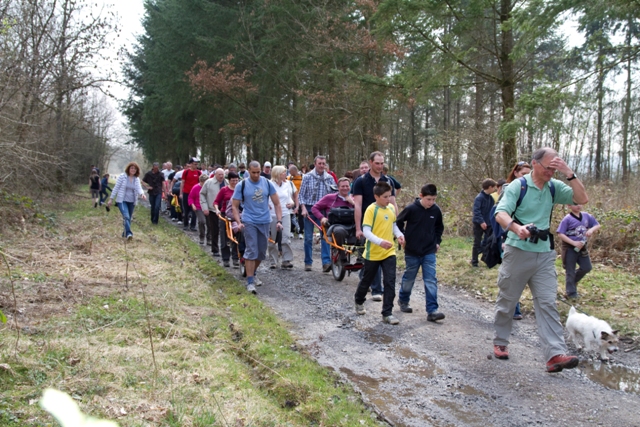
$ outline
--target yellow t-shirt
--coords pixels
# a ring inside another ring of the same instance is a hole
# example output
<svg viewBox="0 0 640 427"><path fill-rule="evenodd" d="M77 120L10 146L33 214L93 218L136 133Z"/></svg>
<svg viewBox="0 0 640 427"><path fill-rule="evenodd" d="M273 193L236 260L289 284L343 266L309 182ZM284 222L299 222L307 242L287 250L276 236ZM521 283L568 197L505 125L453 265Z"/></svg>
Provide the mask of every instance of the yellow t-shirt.
<svg viewBox="0 0 640 427"><path fill-rule="evenodd" d="M375 202L366 209L362 226L370 226L373 234L380 238L393 243L394 242L393 225L396 220L395 208L390 204L385 208L380 207ZM385 249L380 246L367 241L365 245L364 258L371 261L380 261L392 256L396 255L394 243L390 249Z"/></svg>

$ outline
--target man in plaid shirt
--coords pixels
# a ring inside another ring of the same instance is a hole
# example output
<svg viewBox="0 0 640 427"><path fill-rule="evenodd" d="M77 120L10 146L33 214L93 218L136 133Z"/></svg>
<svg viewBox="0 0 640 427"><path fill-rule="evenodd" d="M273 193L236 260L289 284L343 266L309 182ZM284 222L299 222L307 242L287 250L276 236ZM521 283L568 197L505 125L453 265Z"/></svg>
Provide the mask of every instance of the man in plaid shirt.
<svg viewBox="0 0 640 427"><path fill-rule="evenodd" d="M333 191L331 187L337 185L332 176L327 173L326 168L326 156L316 156L314 160L314 169L303 176L299 194L299 200L301 208L301 214L305 217L304 226L304 233L305 271L312 271L312 265L313 240L314 224L308 219L311 218L317 225L320 221L312 214L311 210L314 204L327 194ZM321 242L321 255L323 272L328 272L331 268L330 246L323 240Z"/></svg>

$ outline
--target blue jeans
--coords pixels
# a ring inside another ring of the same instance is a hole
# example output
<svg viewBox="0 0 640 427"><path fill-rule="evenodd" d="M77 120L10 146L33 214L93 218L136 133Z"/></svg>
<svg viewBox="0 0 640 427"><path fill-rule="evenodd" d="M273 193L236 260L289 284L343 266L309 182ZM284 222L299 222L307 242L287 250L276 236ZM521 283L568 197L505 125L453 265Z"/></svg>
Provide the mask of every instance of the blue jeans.
<svg viewBox="0 0 640 427"><path fill-rule="evenodd" d="M135 203L131 202L122 202L117 204L118 207L122 215L123 219L124 230L123 237L134 234L131 231L131 219L134 211Z"/></svg>
<svg viewBox="0 0 640 427"><path fill-rule="evenodd" d="M304 225L304 249L305 257L304 261L305 265L312 265L313 242L314 232L314 224L307 218L305 218ZM321 239L321 255L322 265L331 264L331 256L329 244L323 239ZM316 224L320 225L320 222L311 212L312 205L306 205L308 213L308 217L312 219Z"/></svg>
<svg viewBox="0 0 640 427"><path fill-rule="evenodd" d="M381 315L389 317L392 313L394 299L396 295L395 290L396 266L396 256L394 255L383 260L377 261L364 260L364 276L360 281L354 297L356 304L363 304L366 299L366 295L369 288L375 275L382 269L384 281L384 289L382 309Z"/></svg>
<svg viewBox="0 0 640 427"><path fill-rule="evenodd" d="M434 253L421 256L413 256L405 253L406 270L403 275L399 295L398 301L402 303L409 303L411 293L417 273L419 268L422 267L422 273L424 285L426 302L426 309L427 313L437 312L438 308L437 295L436 260L436 254Z"/></svg>
<svg viewBox="0 0 640 427"><path fill-rule="evenodd" d="M108 197L108 195L106 191L102 191L99 193L100 197L99 201L101 205L102 204L105 203Z"/></svg>
<svg viewBox="0 0 640 427"><path fill-rule="evenodd" d="M160 208L161 203L162 199L162 193L155 195L149 193L149 198L151 217L151 222L154 224L158 224Z"/></svg>
<svg viewBox="0 0 640 427"><path fill-rule="evenodd" d="M382 286L382 272L381 267L377 267L377 272L374 277L370 285L371 289L372 295L384 295L384 290ZM359 273L359 279L362 280L364 276L364 272L365 268L362 268Z"/></svg>

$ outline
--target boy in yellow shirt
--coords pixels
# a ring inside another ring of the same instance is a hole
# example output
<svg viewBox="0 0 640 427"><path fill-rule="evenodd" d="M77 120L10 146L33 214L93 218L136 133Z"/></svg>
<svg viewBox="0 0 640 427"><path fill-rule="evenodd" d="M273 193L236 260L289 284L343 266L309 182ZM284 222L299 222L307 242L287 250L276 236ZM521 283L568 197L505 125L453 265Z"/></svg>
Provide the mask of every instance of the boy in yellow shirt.
<svg viewBox="0 0 640 427"><path fill-rule="evenodd" d="M389 205L391 194L391 186L386 182L378 182L373 189L376 202L366 209L362 225L362 231L367 240L364 253L364 273L355 294L355 308L357 314L362 315L366 313L364 306L367 292L380 266L382 270L384 289L382 311L383 321L396 326L400 321L392 315L393 304L395 296L396 258L395 246L393 240L395 236L400 244L404 246L404 236L396 224L396 213L393 205Z"/></svg>

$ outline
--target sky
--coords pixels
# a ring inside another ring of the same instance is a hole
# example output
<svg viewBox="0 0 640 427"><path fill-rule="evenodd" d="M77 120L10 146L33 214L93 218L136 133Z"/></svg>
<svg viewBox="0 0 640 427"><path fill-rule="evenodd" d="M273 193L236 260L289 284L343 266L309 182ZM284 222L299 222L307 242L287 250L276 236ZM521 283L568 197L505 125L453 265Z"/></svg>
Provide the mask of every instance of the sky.
<svg viewBox="0 0 640 427"><path fill-rule="evenodd" d="M136 41L136 37L143 32L141 21L144 14L143 0L99 0L96 7L104 8L106 15L106 10L111 10L116 14L118 27L121 29L119 36L115 38L114 46L108 50L110 59L100 64L100 68L114 70L121 78L120 71L122 65L120 61L111 59L117 57L117 53L123 48L129 49ZM110 84L108 90L119 100L123 100L127 98L129 93L126 87L116 84ZM116 100L110 99L109 102L115 111L119 121L124 128L126 123L125 119L118 110L118 105Z"/></svg>

